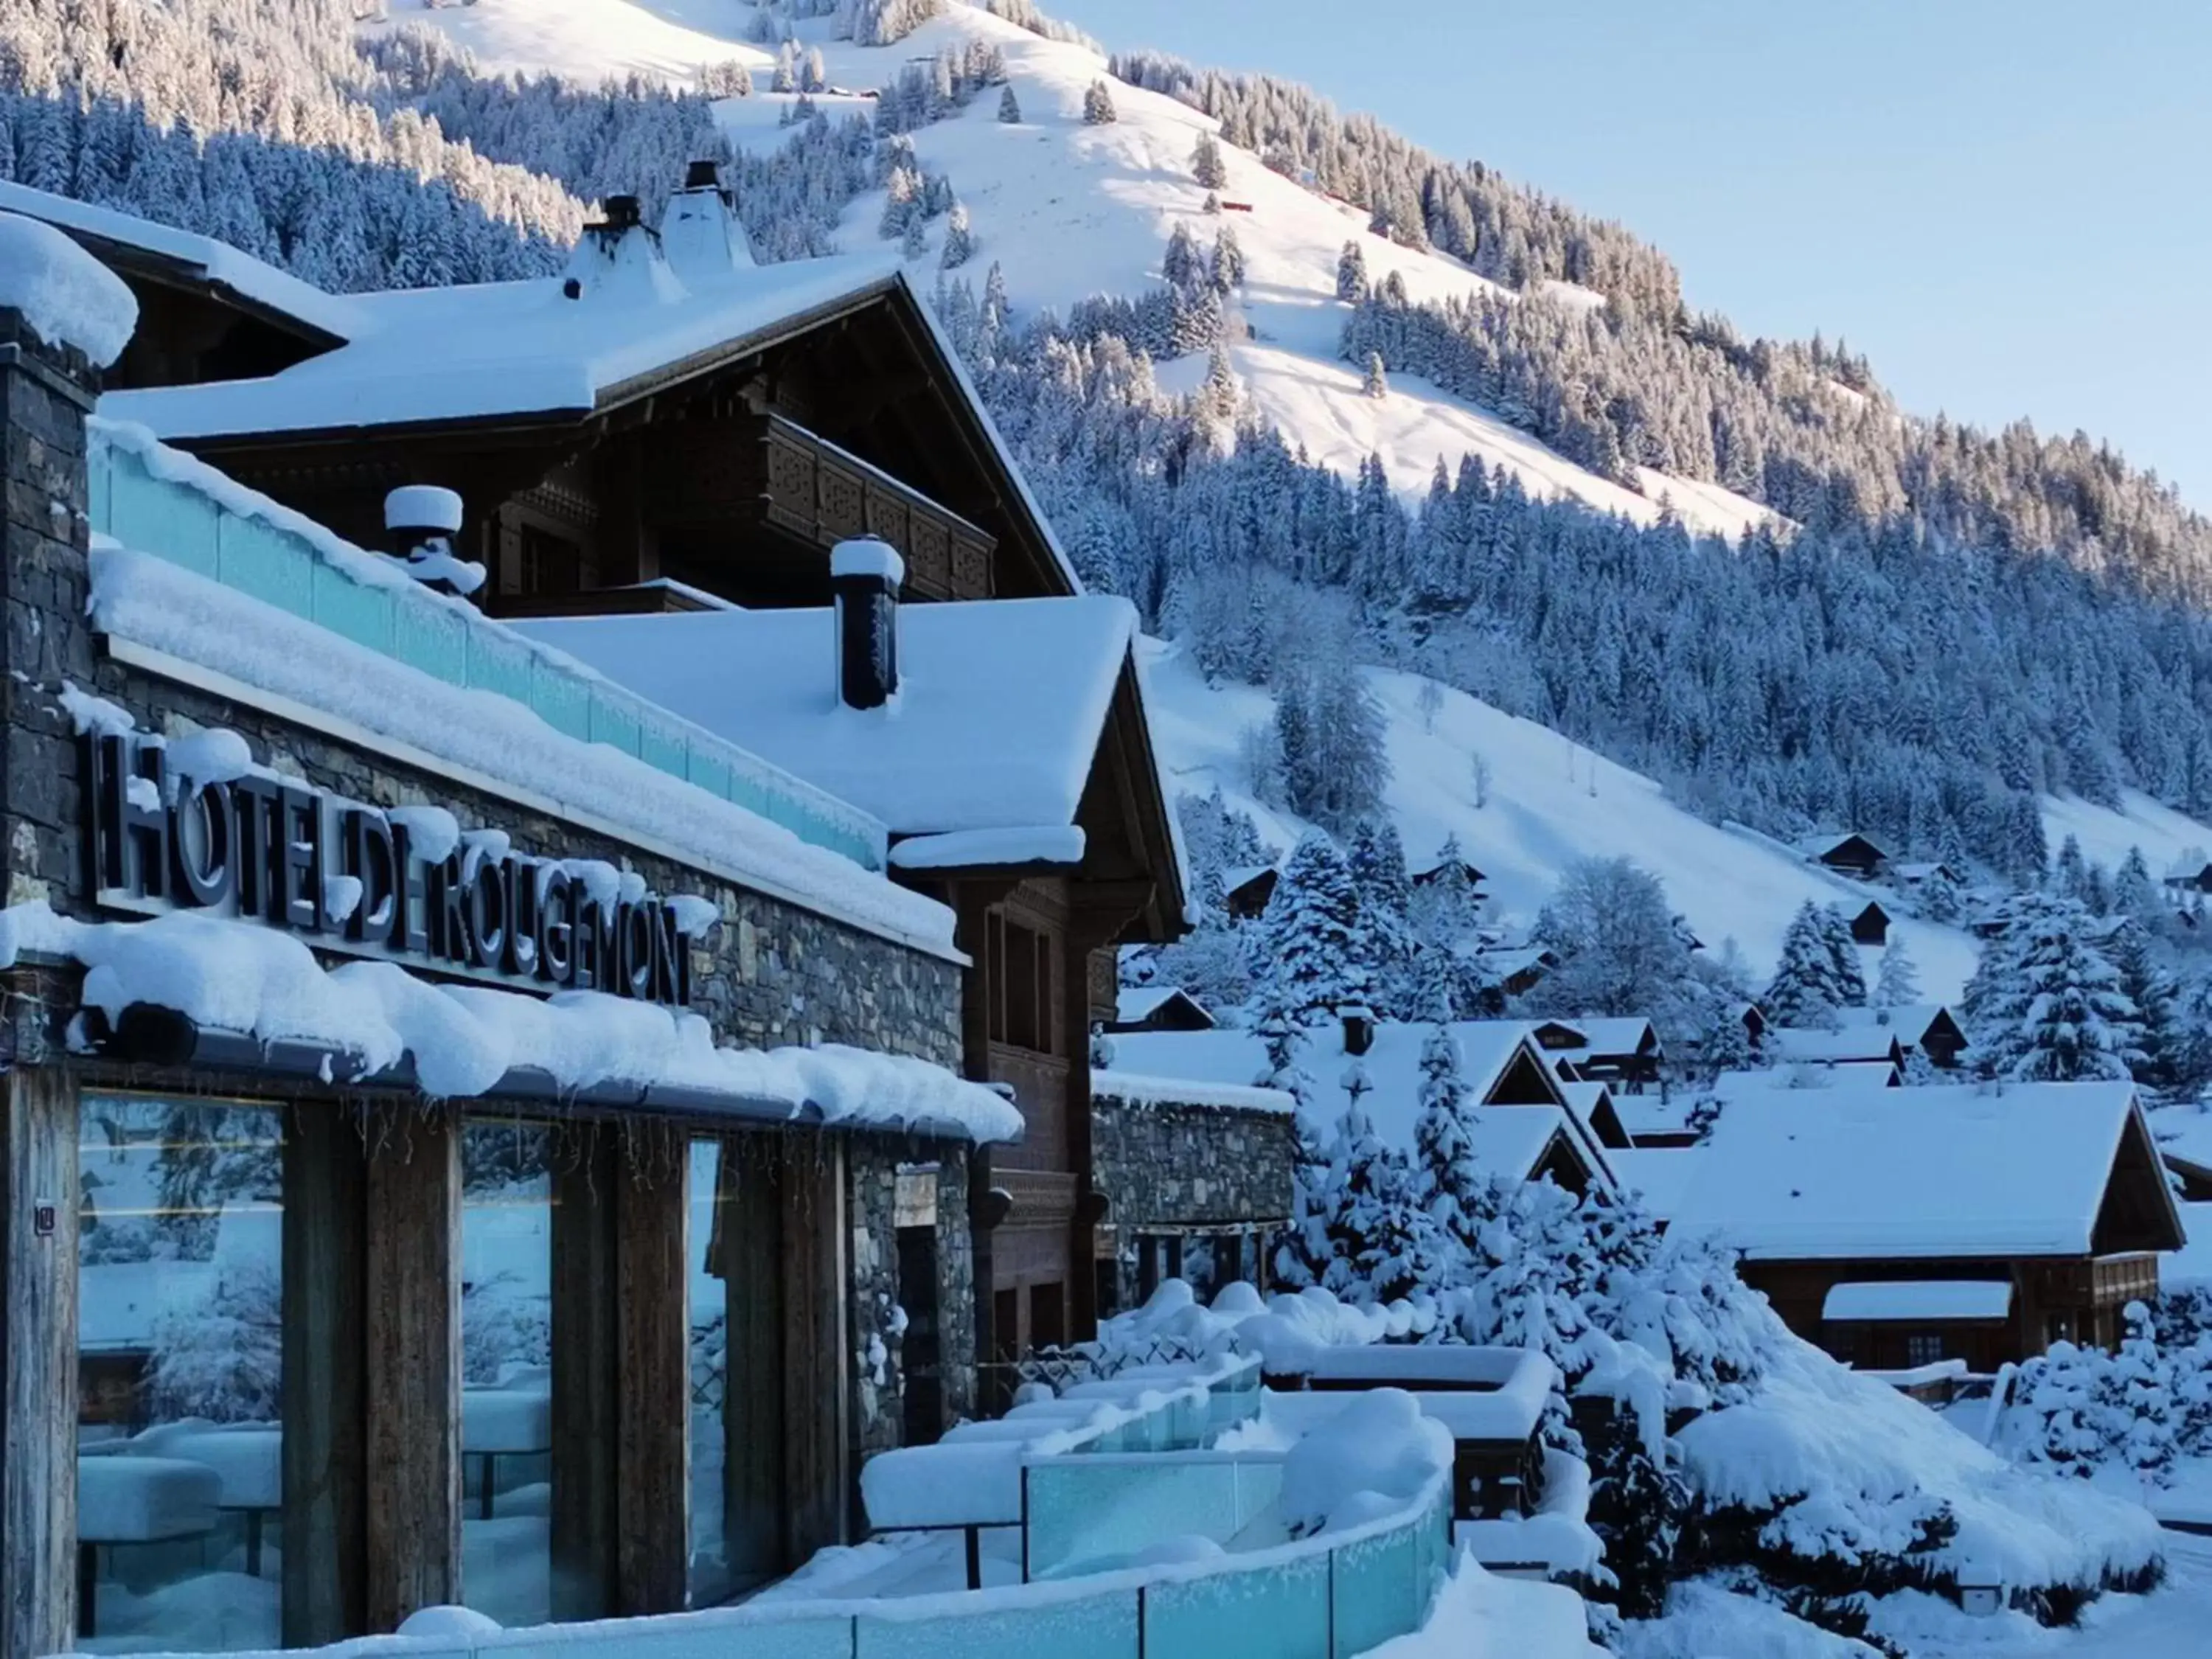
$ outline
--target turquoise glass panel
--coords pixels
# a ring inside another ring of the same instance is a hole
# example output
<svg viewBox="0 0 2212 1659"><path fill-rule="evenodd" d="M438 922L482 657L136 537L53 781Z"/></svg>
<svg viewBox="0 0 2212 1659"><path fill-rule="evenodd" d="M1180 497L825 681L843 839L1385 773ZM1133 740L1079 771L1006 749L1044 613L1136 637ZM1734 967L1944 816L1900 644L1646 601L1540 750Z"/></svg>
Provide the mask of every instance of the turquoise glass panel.
<svg viewBox="0 0 2212 1659"><path fill-rule="evenodd" d="M689 781L710 793L726 798L732 798L732 771L726 759L706 746L695 742L690 745L688 765Z"/></svg>
<svg viewBox="0 0 2212 1659"><path fill-rule="evenodd" d="M605 744L634 756L640 752L641 725L635 704L611 696L604 690L594 686L588 694L589 735L592 741Z"/></svg>
<svg viewBox="0 0 2212 1659"><path fill-rule="evenodd" d="M1332 1552L1335 1578L1333 1604L1337 1652L1353 1656L1417 1627L1426 1607L1425 1586L1417 1583L1419 1543L1414 1528L1409 1527L1382 1535L1344 1545Z"/></svg>
<svg viewBox="0 0 2212 1659"><path fill-rule="evenodd" d="M1240 1529L1237 1466L1232 1463L1123 1462L1095 1458L1048 1460L1031 1466L1028 1472L1029 1565L1031 1579L1083 1570L1086 1563L1105 1564L1173 1538L1197 1535L1224 1543Z"/></svg>
<svg viewBox="0 0 2212 1659"><path fill-rule="evenodd" d="M1289 1564L1149 1587L1145 1600L1146 1659L1227 1659L1227 1656L1264 1656L1264 1659L1330 1659L1328 1565L1324 1556Z"/></svg>
<svg viewBox="0 0 2212 1659"><path fill-rule="evenodd" d="M446 683L458 686L468 684L469 629L466 620L445 606L418 604L398 604L394 606L394 652L400 660Z"/></svg>
<svg viewBox="0 0 2212 1659"><path fill-rule="evenodd" d="M222 585L301 617L313 616L313 578L317 559L307 544L258 520L226 514L221 516L217 535L217 574Z"/></svg>
<svg viewBox="0 0 2212 1659"><path fill-rule="evenodd" d="M590 734L590 689L587 684L540 660L532 664L530 705L555 730L580 739L587 739Z"/></svg>
<svg viewBox="0 0 2212 1659"><path fill-rule="evenodd" d="M103 443L89 447L88 456L88 518L89 529L95 533L110 533L111 524L112 483L114 470L113 452Z"/></svg>
<svg viewBox="0 0 2212 1659"><path fill-rule="evenodd" d="M474 1651L482 1659L577 1659L580 1652L618 1652L623 1659L853 1659L853 1622L849 1616L823 1616L739 1623L706 1619L654 1620L626 1623L617 1640L579 1645L575 1627L552 1627L480 1638Z"/></svg>
<svg viewBox="0 0 2212 1659"><path fill-rule="evenodd" d="M392 654L392 600L390 592L357 582L331 565L318 562L312 567L312 617L320 626L354 642L386 656Z"/></svg>
<svg viewBox="0 0 2212 1659"><path fill-rule="evenodd" d="M469 644L468 684L529 707L532 654L521 641L489 629L471 629Z"/></svg>
<svg viewBox="0 0 2212 1659"><path fill-rule="evenodd" d="M983 1612L912 1622L860 1617L855 1659L1136 1659L1139 1650L1137 1592L1133 1589L1047 1606ZM732 1644L732 1655L744 1651Z"/></svg>
<svg viewBox="0 0 2212 1659"><path fill-rule="evenodd" d="M688 746L684 734L652 718L649 712L641 723L639 752L641 759L661 771L680 779L687 777Z"/></svg>
<svg viewBox="0 0 2212 1659"><path fill-rule="evenodd" d="M118 456L112 479L111 534L126 547L151 554L209 577L217 576L217 509L212 501L197 492L149 477L136 459Z"/></svg>

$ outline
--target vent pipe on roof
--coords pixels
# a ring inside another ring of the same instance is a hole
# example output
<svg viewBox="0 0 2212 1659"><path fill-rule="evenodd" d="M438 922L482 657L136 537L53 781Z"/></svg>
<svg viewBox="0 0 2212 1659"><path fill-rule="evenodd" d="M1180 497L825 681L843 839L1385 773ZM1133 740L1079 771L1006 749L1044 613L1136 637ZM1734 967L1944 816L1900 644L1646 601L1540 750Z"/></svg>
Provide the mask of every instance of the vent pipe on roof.
<svg viewBox="0 0 2212 1659"><path fill-rule="evenodd" d="M845 707L862 710L883 707L898 690L897 638L898 591L904 577L903 560L893 548L878 538L868 537L839 543L831 552L836 695Z"/></svg>
<svg viewBox="0 0 2212 1659"><path fill-rule="evenodd" d="M723 186L719 164L710 159L690 162L683 185L671 195L660 226L663 252L672 268L687 283L726 279L732 271L752 268L756 263L744 228L735 216L733 194Z"/></svg>

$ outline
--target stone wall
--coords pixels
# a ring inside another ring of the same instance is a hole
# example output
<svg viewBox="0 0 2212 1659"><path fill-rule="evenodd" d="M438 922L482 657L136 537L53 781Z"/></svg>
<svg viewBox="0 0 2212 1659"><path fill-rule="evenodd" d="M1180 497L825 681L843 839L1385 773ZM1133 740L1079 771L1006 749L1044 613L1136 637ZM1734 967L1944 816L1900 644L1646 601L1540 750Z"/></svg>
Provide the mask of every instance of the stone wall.
<svg viewBox="0 0 2212 1659"><path fill-rule="evenodd" d="M1194 1230L1285 1218L1290 1214L1296 1134L1292 1120L1285 1115L1178 1105L1129 1103L1099 1097L1094 1103L1094 1185L1110 1197L1109 1218L1120 1232Z"/></svg>

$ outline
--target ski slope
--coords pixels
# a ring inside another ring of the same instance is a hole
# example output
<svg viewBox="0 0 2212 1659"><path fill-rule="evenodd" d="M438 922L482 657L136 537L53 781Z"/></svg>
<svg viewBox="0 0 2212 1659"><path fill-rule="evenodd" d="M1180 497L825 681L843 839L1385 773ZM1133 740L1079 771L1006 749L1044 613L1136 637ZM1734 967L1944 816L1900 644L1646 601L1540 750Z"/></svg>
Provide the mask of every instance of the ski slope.
<svg viewBox="0 0 2212 1659"><path fill-rule="evenodd" d="M1252 331L1231 345L1231 363L1259 414L1316 460L1349 476L1370 453L1381 456L1395 486L1411 498L1424 492L1438 459L1453 470L1468 453L1513 473L1533 496L1570 499L1646 524L1658 518L1663 496L1691 528L1732 537L1772 515L1765 507L1714 486L1644 472L1641 493L1590 473L1485 410L1409 376L1395 380L1389 398L1370 400L1336 351L1346 307L1334 298L1334 270L1344 242L1358 240L1374 282L1396 271L1416 301L1498 289L1449 256L1403 249L1368 233L1366 214L1269 172L1254 155L1223 145L1229 180L1220 197L1250 207L1209 219L1190 169L1194 142L1217 124L1173 98L1110 82L1118 121L1089 127L1080 118L1085 89L1106 74L1103 60L1082 46L1047 40L957 0L945 14L887 47L834 40L831 18L802 19L791 25L802 46L821 48L831 86L858 92L890 83L909 62L980 37L1000 47L1024 119L1017 126L999 122L994 93L911 135L922 165L949 177L969 210L978 245L972 281L999 262L1016 309L1060 308L1093 294L1134 295L1157 284L1167 240L1179 220L1207 245L1222 225L1234 226L1249 270L1237 319ZM781 117L794 97L767 91L775 54L749 40L755 9L746 0L479 0L472 5L395 12L392 21L438 27L495 70L545 70L588 81L633 73L689 86L701 66L738 58L754 67L757 93L716 106L732 143L757 148L782 142ZM847 210L838 237L846 250L881 252L882 194L871 191ZM936 282L942 222L911 268L925 292ZM1571 284L1552 283L1551 300L1577 307L1603 304L1603 296ZM1203 373L1204 362L1162 365L1163 385L1187 387ZM868 106L850 94L814 100L831 117Z"/></svg>

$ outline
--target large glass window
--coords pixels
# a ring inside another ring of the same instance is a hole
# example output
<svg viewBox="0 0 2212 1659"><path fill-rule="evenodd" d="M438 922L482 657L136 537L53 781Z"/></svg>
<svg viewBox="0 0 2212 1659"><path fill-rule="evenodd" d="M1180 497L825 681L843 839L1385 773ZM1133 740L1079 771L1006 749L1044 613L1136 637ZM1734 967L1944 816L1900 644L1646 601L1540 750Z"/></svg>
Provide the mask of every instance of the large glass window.
<svg viewBox="0 0 2212 1659"><path fill-rule="evenodd" d="M79 1646L92 1651L220 1650L273 1647L280 1644L283 1108L217 1101L87 1097L80 1112L78 1538L82 1585Z"/></svg>
<svg viewBox="0 0 2212 1659"><path fill-rule="evenodd" d="M463 1125L462 1320L463 1601L508 1627L546 1623L551 1617L550 1590L552 1415L550 1357L553 1193L550 1132L542 1125L517 1121L465 1121Z"/></svg>

